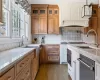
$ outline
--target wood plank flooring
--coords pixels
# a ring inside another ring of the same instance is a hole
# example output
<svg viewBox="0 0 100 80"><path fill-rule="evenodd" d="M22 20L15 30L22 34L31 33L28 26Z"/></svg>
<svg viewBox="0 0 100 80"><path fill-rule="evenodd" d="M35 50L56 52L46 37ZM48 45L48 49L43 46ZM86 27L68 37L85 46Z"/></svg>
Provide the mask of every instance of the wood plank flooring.
<svg viewBox="0 0 100 80"><path fill-rule="evenodd" d="M67 69L68 71L67 65L63 65L53 64L43 64L45 65L41 65L39 71L35 80L68 80L68 72Z"/></svg>

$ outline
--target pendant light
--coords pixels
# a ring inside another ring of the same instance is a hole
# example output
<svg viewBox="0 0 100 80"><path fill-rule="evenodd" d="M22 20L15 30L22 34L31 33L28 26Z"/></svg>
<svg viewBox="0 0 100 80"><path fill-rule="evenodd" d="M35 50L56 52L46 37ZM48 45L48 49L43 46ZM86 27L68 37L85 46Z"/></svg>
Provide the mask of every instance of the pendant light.
<svg viewBox="0 0 100 80"><path fill-rule="evenodd" d="M86 0L86 6L85 4L82 8L82 18L90 18L92 14L92 6L91 5L93 4L88 5L88 0Z"/></svg>

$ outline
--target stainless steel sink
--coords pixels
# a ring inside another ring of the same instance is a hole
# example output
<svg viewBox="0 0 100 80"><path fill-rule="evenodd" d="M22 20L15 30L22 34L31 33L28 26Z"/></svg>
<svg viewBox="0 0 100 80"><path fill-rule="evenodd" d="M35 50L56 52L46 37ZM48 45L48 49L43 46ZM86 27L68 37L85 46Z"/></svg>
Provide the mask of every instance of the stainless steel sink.
<svg viewBox="0 0 100 80"><path fill-rule="evenodd" d="M83 49L93 49L91 47L87 46L76 46Z"/></svg>

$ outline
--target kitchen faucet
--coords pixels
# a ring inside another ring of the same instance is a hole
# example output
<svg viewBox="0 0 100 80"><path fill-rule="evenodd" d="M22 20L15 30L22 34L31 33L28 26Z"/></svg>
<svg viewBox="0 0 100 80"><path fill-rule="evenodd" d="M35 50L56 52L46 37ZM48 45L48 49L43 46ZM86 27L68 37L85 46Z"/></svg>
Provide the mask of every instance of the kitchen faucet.
<svg viewBox="0 0 100 80"><path fill-rule="evenodd" d="M97 41L97 33L94 29L90 29L87 33L87 38L90 32L94 32L96 36L95 37L95 43L96 47L99 47L99 45Z"/></svg>
<svg viewBox="0 0 100 80"><path fill-rule="evenodd" d="M24 37L27 38L25 35L22 36L22 41L21 46L25 45L24 44ZM29 39L27 39L27 40L28 40Z"/></svg>

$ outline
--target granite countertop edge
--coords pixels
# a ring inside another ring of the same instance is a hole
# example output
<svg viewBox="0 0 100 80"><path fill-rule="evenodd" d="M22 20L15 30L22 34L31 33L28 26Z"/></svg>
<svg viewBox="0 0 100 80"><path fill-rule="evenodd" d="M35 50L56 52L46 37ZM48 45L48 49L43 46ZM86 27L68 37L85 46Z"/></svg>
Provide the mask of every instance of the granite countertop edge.
<svg viewBox="0 0 100 80"><path fill-rule="evenodd" d="M7 54L8 56L10 53L9 53L10 51L13 51L17 49L18 50L19 49L19 52L20 52L20 49L22 50L25 50L25 51L22 52L21 54L24 54L23 55L18 57L18 58L16 58L16 60L12 61L12 62L5 66L0 69L0 76L3 75L8 70L15 66L16 63L18 63L20 60L22 60L23 58L26 57L28 54L35 50L35 48L15 48L15 49L8 50L8 54L7 51L2 52L0 54L3 54L3 53ZM12 54L14 54L14 52ZM4 65L5 63L3 64ZM2 56L0 55L0 56ZM25 49L26 49L26 50ZM28 50L28 51L27 51ZM16 52L15 52L16 53ZM20 54L19 54L20 55ZM5 59L5 58L4 58ZM0 66L1 66L1 65Z"/></svg>
<svg viewBox="0 0 100 80"><path fill-rule="evenodd" d="M83 55L91 59L100 64L100 56L96 54L100 54L100 48L98 52L97 50L99 49L82 49L76 46L79 46L79 44L73 45L75 44L68 44L68 46L72 47L72 48L78 52L78 53ZM80 45L81 47L81 44Z"/></svg>

